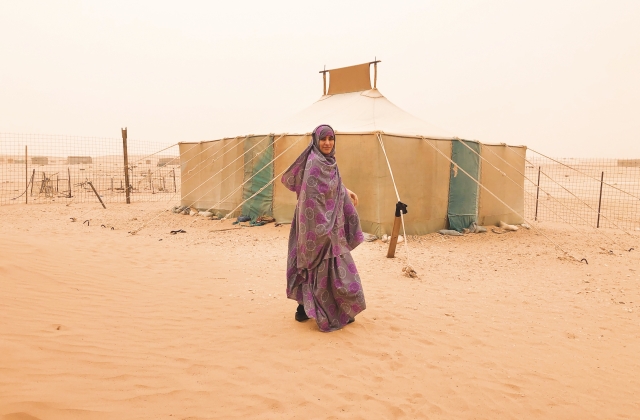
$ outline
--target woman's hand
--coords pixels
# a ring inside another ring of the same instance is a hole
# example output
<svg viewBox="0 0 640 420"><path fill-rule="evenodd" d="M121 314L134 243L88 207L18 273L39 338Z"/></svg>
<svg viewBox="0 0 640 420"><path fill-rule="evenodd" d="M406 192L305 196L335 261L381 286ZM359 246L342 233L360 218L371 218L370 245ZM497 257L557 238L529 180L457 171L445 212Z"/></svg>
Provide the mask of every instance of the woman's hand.
<svg viewBox="0 0 640 420"><path fill-rule="evenodd" d="M345 186L346 191L355 207L356 206L358 205L358 196L353 192L347 188Z"/></svg>

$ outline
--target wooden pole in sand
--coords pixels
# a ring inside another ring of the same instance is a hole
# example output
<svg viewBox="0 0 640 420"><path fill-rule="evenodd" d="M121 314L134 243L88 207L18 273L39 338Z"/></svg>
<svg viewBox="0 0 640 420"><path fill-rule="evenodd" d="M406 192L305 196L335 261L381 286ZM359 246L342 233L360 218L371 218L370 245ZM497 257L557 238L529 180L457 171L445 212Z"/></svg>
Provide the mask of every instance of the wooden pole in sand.
<svg viewBox="0 0 640 420"><path fill-rule="evenodd" d="M121 129L123 142L124 166L125 183L126 203L130 205L130 192L129 171L128 173L129 166L128 161L127 138L127 127Z"/></svg>
<svg viewBox="0 0 640 420"><path fill-rule="evenodd" d="M27 192L28 188L28 180L29 182L28 173L28 146L25 146L25 204L28 204L28 196Z"/></svg>
<svg viewBox="0 0 640 420"><path fill-rule="evenodd" d="M177 192L177 188L175 174L175 167L172 171L173 180L174 188L174 192Z"/></svg>
<svg viewBox="0 0 640 420"><path fill-rule="evenodd" d="M407 214L407 205L399 201L396 205L394 224L391 237L389 243L389 250L388 248L387 258L394 258L396 249L399 231L402 223L402 214Z"/></svg>

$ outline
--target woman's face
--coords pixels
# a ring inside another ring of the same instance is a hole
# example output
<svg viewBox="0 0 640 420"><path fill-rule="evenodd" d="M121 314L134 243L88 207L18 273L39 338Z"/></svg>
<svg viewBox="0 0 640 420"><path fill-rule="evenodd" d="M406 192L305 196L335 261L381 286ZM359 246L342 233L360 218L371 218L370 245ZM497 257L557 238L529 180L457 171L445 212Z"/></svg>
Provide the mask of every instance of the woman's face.
<svg viewBox="0 0 640 420"><path fill-rule="evenodd" d="M319 140L318 145L321 152L325 155L326 155L330 154L334 147L335 142L335 138L332 136L326 136L326 137Z"/></svg>

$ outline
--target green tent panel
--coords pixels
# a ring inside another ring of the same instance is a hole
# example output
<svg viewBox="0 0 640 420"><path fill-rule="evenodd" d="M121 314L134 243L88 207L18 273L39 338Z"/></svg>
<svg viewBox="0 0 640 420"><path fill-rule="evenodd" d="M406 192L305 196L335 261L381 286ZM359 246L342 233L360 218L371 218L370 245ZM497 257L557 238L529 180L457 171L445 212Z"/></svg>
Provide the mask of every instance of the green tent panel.
<svg viewBox="0 0 640 420"><path fill-rule="evenodd" d="M478 184L480 169L480 144L477 142L457 139L452 141L452 159L450 178L448 209L448 214L449 228L457 231L461 231L472 223L477 221L478 207ZM471 179L463 170L471 176Z"/></svg>
<svg viewBox="0 0 640 420"><path fill-rule="evenodd" d="M273 183L268 186L254 197L249 199L251 197L268 184L274 178L274 167L273 163L274 149L273 145L274 137L270 136L266 139L262 137L252 137L245 139L244 147L245 155L244 173L243 200L250 199L242 206L242 215L251 217L252 221L261 216L273 216Z"/></svg>

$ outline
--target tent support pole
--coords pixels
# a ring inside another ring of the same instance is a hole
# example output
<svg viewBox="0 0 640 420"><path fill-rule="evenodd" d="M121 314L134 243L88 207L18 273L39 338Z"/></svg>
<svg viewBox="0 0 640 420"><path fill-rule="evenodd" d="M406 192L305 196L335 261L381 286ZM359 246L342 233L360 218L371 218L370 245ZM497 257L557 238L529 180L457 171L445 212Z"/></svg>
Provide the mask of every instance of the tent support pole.
<svg viewBox="0 0 640 420"><path fill-rule="evenodd" d="M407 214L407 205L399 201L396 205L395 216L394 223L391 236L389 243L389 247L387 255L387 258L394 258L398 239L399 231L402 224L402 214Z"/></svg>

